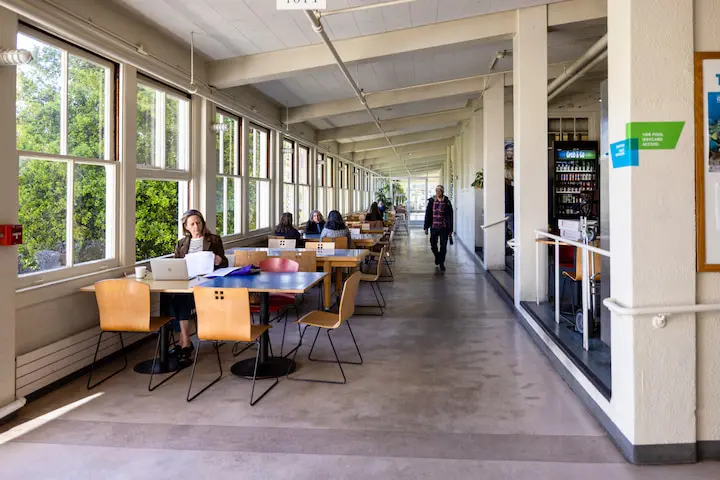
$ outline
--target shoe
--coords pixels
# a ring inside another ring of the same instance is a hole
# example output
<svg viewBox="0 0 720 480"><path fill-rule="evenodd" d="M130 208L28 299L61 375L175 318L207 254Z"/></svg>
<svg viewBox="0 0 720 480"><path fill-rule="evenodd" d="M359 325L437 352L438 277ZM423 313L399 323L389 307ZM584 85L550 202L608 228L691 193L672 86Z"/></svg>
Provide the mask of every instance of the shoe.
<svg viewBox="0 0 720 480"><path fill-rule="evenodd" d="M444 272L446 270L445 267L444 263L440 263L439 266L440 266L440 270Z"/></svg>
<svg viewBox="0 0 720 480"><path fill-rule="evenodd" d="M181 344L177 343L169 349L168 354L170 356L179 356L181 353L182 349Z"/></svg>
<svg viewBox="0 0 720 480"><path fill-rule="evenodd" d="M435 264L436 266L440 264L439 260L438 259L437 255L435 255Z"/></svg>

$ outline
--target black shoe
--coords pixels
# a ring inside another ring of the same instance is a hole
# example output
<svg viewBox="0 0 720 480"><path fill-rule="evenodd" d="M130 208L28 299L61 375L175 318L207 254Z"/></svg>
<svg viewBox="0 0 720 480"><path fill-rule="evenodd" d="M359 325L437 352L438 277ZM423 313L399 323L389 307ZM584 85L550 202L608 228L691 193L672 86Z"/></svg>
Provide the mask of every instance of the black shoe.
<svg viewBox="0 0 720 480"><path fill-rule="evenodd" d="M178 343L173 346L169 349L168 354L170 356L178 356L181 354L182 348L180 344Z"/></svg>
<svg viewBox="0 0 720 480"><path fill-rule="evenodd" d="M435 257L435 264L436 266L440 264L439 260L436 254Z"/></svg>
<svg viewBox="0 0 720 480"><path fill-rule="evenodd" d="M445 267L444 263L440 263L439 266L440 266L440 270L444 272L446 270Z"/></svg>

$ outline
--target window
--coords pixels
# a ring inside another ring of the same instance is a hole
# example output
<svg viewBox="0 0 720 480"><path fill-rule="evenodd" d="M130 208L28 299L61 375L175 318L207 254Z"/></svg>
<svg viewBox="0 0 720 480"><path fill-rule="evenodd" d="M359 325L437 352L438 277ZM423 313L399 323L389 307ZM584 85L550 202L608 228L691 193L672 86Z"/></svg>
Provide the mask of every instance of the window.
<svg viewBox="0 0 720 480"><path fill-rule="evenodd" d="M339 194L338 208L340 212L344 214L348 212L350 205L350 193L348 187L348 165L341 162L338 162L339 175L340 173L338 185L340 189Z"/></svg>
<svg viewBox="0 0 720 480"><path fill-rule="evenodd" d="M325 172L326 168L325 162L323 154L319 153L318 152L316 162L316 172L317 176L316 189L316 208L325 213L325 198L326 194L325 183L326 176Z"/></svg>
<svg viewBox="0 0 720 480"><path fill-rule="evenodd" d="M298 148L298 159L297 163L298 179L298 209L297 213L298 217L295 222L299 223L305 221L309 218L311 206L311 192L309 170L310 149L301 145Z"/></svg>
<svg viewBox="0 0 720 480"><path fill-rule="evenodd" d="M140 76L137 90L137 131L136 230L136 260L141 261L173 253L177 240L182 234L180 219L188 204L188 186L190 178L189 159L190 99L182 93Z"/></svg>
<svg viewBox="0 0 720 480"><path fill-rule="evenodd" d="M334 185L335 181L334 158L326 157L325 167L326 171L326 183L327 187L326 192L326 210L328 213L336 208L335 203L335 194Z"/></svg>
<svg viewBox="0 0 720 480"><path fill-rule="evenodd" d="M293 214L295 221L297 216L295 209L295 183L296 179L295 162L295 143L287 139L283 139L282 149L283 167L283 212L288 212Z"/></svg>
<svg viewBox="0 0 720 480"><path fill-rule="evenodd" d="M270 202L271 198L269 168L270 157L269 153L269 131L251 124L249 128L248 163L247 167L249 179L248 186L248 203L249 207L248 224L249 231L257 230L270 227Z"/></svg>
<svg viewBox="0 0 720 480"><path fill-rule="evenodd" d="M242 182L239 151L241 119L223 112L219 112L216 116L215 124L222 125L217 134L216 141L218 172L216 180L216 230L218 234L224 236L241 233L241 224Z"/></svg>
<svg viewBox="0 0 720 480"><path fill-rule="evenodd" d="M357 212L364 209L364 199L361 194L361 182L360 184L361 173L360 169L356 167L353 167L353 210Z"/></svg>
<svg viewBox="0 0 720 480"><path fill-rule="evenodd" d="M18 247L18 271L23 286L89 272L117 264L116 245L116 217L115 213L117 165L115 161L115 107L114 64L61 41L23 27L17 37L18 48L29 50L33 55L34 61L17 67L16 114L16 143L19 156L19 174L18 183L19 221L24 227L23 244ZM42 273L39 279L35 274Z"/></svg>

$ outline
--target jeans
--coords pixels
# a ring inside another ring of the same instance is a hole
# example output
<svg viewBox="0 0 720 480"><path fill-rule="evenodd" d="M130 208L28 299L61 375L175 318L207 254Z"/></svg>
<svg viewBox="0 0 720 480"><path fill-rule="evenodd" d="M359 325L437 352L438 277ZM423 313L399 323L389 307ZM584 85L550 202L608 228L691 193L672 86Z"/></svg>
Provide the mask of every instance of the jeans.
<svg viewBox="0 0 720 480"><path fill-rule="evenodd" d="M439 264L444 264L446 256L447 246L449 235L449 228L430 228L430 239L431 249L436 259ZM440 241L440 248L438 252L438 238Z"/></svg>
<svg viewBox="0 0 720 480"><path fill-rule="evenodd" d="M189 320L194 306L194 299L192 294L161 294L161 314L173 317L173 327L176 332L180 331L178 320Z"/></svg>

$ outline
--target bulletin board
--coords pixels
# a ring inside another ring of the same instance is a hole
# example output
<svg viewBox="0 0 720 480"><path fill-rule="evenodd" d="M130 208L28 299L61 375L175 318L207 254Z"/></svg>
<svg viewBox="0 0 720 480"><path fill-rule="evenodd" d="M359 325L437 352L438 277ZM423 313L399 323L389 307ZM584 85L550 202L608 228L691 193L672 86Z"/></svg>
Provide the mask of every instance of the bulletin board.
<svg viewBox="0 0 720 480"><path fill-rule="evenodd" d="M696 214L697 268L698 272L720 272L720 52L696 52L694 60L694 72L695 94L694 99L695 121L696 187Z"/></svg>

